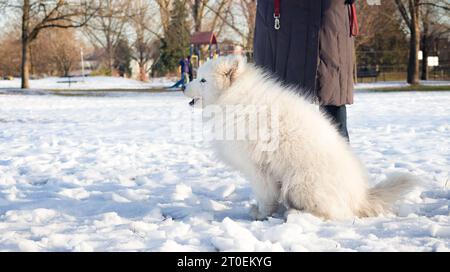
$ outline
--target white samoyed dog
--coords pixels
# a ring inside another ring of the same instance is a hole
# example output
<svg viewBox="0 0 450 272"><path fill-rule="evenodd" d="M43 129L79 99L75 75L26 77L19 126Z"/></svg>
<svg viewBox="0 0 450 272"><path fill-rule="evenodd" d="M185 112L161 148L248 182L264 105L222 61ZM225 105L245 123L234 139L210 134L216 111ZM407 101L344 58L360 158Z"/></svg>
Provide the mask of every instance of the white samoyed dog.
<svg viewBox="0 0 450 272"><path fill-rule="evenodd" d="M393 175L373 188L369 188L366 169L352 151L349 145L340 135L329 119L313 104L292 89L284 86L255 66L246 62L244 58L239 56L227 56L208 61L199 68L197 78L186 86L185 95L194 99L190 105L202 102L204 112L210 107L217 113L217 108L222 109L233 107L232 113L251 105L255 109L266 109L275 121L265 127L277 132L269 140L258 137L251 139L247 136L263 125L256 122L249 124L244 139L233 138L215 139L213 143L219 157L224 161L241 172L251 183L258 205L252 208L251 213L255 219L264 219L277 211L279 207L305 211L326 219L346 219L354 217L368 217L391 212L394 202L400 199L417 181L414 176L407 174ZM211 119L225 130L230 127L230 121L225 122L223 114L211 114ZM247 116L239 120L231 118L233 124L249 122L251 117ZM269 148L268 142L276 145Z"/></svg>

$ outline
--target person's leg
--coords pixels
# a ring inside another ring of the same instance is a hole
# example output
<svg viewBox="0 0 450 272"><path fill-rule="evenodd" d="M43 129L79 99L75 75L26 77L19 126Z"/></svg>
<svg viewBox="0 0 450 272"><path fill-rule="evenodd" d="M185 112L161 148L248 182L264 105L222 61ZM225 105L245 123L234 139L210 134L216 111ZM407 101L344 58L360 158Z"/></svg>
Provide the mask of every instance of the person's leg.
<svg viewBox="0 0 450 272"><path fill-rule="evenodd" d="M180 88L178 87L182 86L183 80L180 80L178 81L173 85L170 87L168 88Z"/></svg>
<svg viewBox="0 0 450 272"><path fill-rule="evenodd" d="M342 106L321 106L321 110L322 110L331 118L333 122L336 126L341 135L349 142L349 135L347 127L347 115L346 106L344 105Z"/></svg>
<svg viewBox="0 0 450 272"><path fill-rule="evenodd" d="M181 84L181 88L185 88L188 83L190 82L189 79L188 74L186 73L182 73L182 79L180 80Z"/></svg>
<svg viewBox="0 0 450 272"><path fill-rule="evenodd" d="M180 80L181 82L181 86L182 88L185 87L186 83L186 76L184 75L187 75L183 72L181 75L181 80Z"/></svg>

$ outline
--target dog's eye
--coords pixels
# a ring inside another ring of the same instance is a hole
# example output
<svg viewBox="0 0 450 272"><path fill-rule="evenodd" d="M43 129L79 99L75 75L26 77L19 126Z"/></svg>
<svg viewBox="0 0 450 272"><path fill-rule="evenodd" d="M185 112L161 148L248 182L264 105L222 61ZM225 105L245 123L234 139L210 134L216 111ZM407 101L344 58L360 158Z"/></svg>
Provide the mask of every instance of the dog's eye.
<svg viewBox="0 0 450 272"><path fill-rule="evenodd" d="M202 83L206 83L206 79L203 78L199 81Z"/></svg>

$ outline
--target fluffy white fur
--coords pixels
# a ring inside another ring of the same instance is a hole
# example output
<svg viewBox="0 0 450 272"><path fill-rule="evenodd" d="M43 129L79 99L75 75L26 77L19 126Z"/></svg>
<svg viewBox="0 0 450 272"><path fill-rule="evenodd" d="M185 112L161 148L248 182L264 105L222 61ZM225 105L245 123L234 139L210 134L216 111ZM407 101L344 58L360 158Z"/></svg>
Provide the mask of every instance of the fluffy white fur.
<svg viewBox="0 0 450 272"><path fill-rule="evenodd" d="M340 135L328 119L312 104L289 88L285 87L256 67L247 63L242 57L230 56L209 61L200 67L197 78L186 87L185 94L190 97L202 100L204 106L213 105L265 105L279 108L279 146L276 150L269 152L259 149L257 141L215 141L214 145L221 159L242 172L251 182L258 204L251 212L256 219L263 219L272 214L281 206L291 209L302 210L327 219L341 219L374 216L391 211L392 204L402 196L415 182L414 176L401 174L393 176L373 188L368 188L368 176L364 166L351 150L348 144Z"/></svg>

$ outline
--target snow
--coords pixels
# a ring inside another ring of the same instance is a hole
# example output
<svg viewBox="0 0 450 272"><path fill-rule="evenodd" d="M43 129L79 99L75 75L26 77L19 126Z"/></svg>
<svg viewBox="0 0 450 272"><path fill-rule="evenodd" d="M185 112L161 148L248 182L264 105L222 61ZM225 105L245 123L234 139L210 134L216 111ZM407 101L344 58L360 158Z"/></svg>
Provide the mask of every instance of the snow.
<svg viewBox="0 0 450 272"><path fill-rule="evenodd" d="M354 104L349 109L349 123L352 146L367 166L374 185L395 171L411 172L423 179L423 184L396 205L397 215L339 221L324 221L309 214L298 212L290 212L285 219L281 214L264 221L252 221L249 215L250 207L254 202L249 183L238 173L216 160L207 143L174 130L191 116L199 113L186 104L190 101L179 93L117 93L92 96L26 95L7 93L0 95L0 250L5 251L450 251L450 180L450 116L448 112L450 92L357 93Z"/></svg>
<svg viewBox="0 0 450 272"><path fill-rule="evenodd" d="M40 79L30 80L30 87L33 89L44 90L48 89L55 90L96 90L119 89L159 89L169 87L177 80L173 78L153 78L148 82L143 82L135 80L118 77L94 76L96 77L74 77L70 78L70 85L69 82L69 78L61 77L51 77ZM12 89L19 89L21 84L20 79L15 78L12 80L0 80L0 88L5 89L7 88Z"/></svg>

